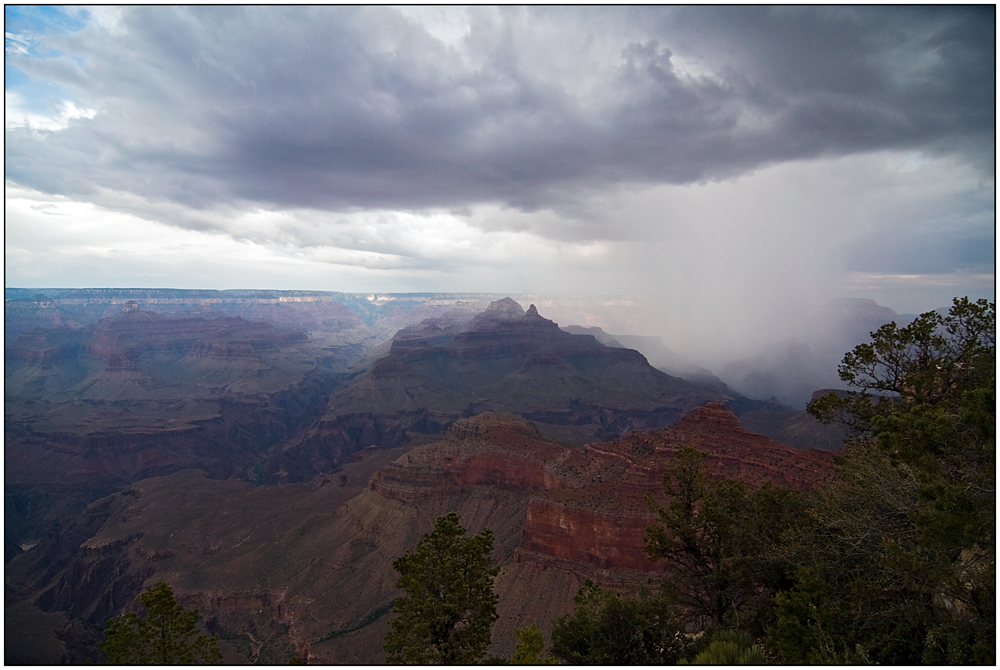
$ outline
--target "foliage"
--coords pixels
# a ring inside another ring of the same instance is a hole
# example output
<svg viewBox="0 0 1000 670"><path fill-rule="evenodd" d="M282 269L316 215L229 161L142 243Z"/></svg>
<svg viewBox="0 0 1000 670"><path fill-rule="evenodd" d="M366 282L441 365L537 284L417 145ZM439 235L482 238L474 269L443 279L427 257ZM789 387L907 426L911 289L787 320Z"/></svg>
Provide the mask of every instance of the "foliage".
<svg viewBox="0 0 1000 670"><path fill-rule="evenodd" d="M396 600L393 610L396 616L391 622L384 644L388 662L415 664L469 664L481 659L490 642L490 629L497 616L496 610L497 598L493 590L493 580L498 571L489 567L494 543L492 531L485 529L478 535L466 538L458 514L452 512L436 520L433 532L424 535L415 549L394 560L393 566L400 576L396 586L406 594Z"/></svg>
<svg viewBox="0 0 1000 670"><path fill-rule="evenodd" d="M544 649L544 636L536 623L532 623L529 627L522 629L515 629L514 634L518 641L515 651L509 663L515 665L550 665L559 663L553 655L543 655Z"/></svg>
<svg viewBox="0 0 1000 670"><path fill-rule="evenodd" d="M858 437L839 461L837 476L825 487L812 514L815 525L799 538L803 561L794 587L776 596L777 620L770 639L787 663L994 663L995 649L995 304L956 299L948 315L925 313L904 329L890 323L871 334L874 340L845 355L840 377L857 389L843 397L827 396L811 404L809 409L822 420L845 420L858 430Z"/></svg>
<svg viewBox="0 0 1000 670"><path fill-rule="evenodd" d="M100 650L107 656L109 663L134 665L143 664L221 664L222 656L217 643L217 636L201 635L196 627L198 615L196 610L186 610L176 603L171 587L161 582L139 597L147 615L141 618L134 612L128 612L119 617L109 619L105 634L105 641L99 644Z"/></svg>
<svg viewBox="0 0 1000 670"><path fill-rule="evenodd" d="M711 665L763 665L768 663L762 647L754 644L752 639L746 632L726 629L721 629L716 631L710 636L707 648L700 652L691 661L683 660L678 664Z"/></svg>
<svg viewBox="0 0 1000 670"><path fill-rule="evenodd" d="M666 602L644 590L635 597L622 597L612 591L604 590L588 579L574 598L576 606L574 614L557 619L552 632L552 651L558 659L571 664L673 664L690 649L691 642L684 633L683 624Z"/></svg>
<svg viewBox="0 0 1000 670"><path fill-rule="evenodd" d="M665 578L658 598L645 591L629 598L587 581L576 596L574 614L558 619L552 631L552 653L561 661L576 664L672 664L685 657L698 664L764 663L766 657L750 636L761 639L787 663L992 664L995 658L995 305L956 298L949 314L926 313L904 328L890 323L872 333L872 341L845 355L839 374L853 389L815 400L808 409L823 421L839 420L854 426L855 436L837 460L837 473L821 490L807 494L766 484L755 490L735 479L709 480L705 473L705 453L682 447L663 478L666 501L648 500L659 521L647 530L647 555L664 561ZM442 617L430 605L420 605L410 617L426 618L421 635L389 644L403 617L396 620L385 647L395 661L442 662L443 642L428 642L431 630ZM519 631L514 663L545 663L542 631L535 626ZM715 630L697 643L685 631L699 628ZM444 621L442 631L464 631L472 625ZM454 514L452 536L464 533ZM482 656L480 651L461 658L466 662Z"/></svg>
<svg viewBox="0 0 1000 670"><path fill-rule="evenodd" d="M798 490L778 487L768 483L755 491L739 480L726 479L711 483L703 471L706 454L689 447L681 448L662 480L668 499L664 506L650 496L649 504L657 514L659 523L648 528L646 550L651 559L665 559L664 595L690 613L717 627L726 623L763 632L771 617L771 599L777 590L790 586L793 567L785 550L784 539L806 520L807 500Z"/></svg>
<svg viewBox="0 0 1000 670"><path fill-rule="evenodd" d="M842 395L829 394L811 402L807 409L824 422L841 421L853 426L862 433L872 433L877 419L921 405L933 405L958 398L966 391L992 386L990 381L995 375L995 304L982 300L973 303L966 298L956 298L947 316L934 312L924 313L904 328L891 321L871 334L872 342L860 345L846 355L838 369L839 375L853 389Z"/></svg>
<svg viewBox="0 0 1000 670"><path fill-rule="evenodd" d="M906 650L920 645L919 619L930 606L925 596L913 581L912 565L907 556L918 546L906 519L916 501L916 483L910 471L893 467L870 441L852 444L835 477L824 489L812 513L817 522L811 533L800 538L807 560L799 572L796 587L777 596L777 624L771 641L787 663L868 663L907 655Z"/></svg>

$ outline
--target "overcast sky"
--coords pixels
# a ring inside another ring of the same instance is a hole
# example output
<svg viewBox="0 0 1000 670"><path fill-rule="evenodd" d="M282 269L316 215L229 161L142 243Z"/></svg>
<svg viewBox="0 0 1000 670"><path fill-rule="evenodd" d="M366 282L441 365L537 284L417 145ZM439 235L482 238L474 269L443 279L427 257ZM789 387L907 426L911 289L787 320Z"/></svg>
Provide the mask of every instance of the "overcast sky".
<svg viewBox="0 0 1000 670"><path fill-rule="evenodd" d="M947 305L954 294L993 298L995 255L995 7L628 7L433 7L114 7L61 9L5 7L5 284L9 286L81 286L622 294L648 297L656 312L649 330L697 340L723 328L736 338L805 305L835 297L866 297L904 313Z"/></svg>

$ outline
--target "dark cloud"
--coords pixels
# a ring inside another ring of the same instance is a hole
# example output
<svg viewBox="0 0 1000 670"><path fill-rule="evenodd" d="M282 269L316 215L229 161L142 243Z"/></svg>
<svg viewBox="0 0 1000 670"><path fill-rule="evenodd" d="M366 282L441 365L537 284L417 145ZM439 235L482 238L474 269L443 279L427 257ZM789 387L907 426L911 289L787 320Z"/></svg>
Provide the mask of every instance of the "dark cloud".
<svg viewBox="0 0 1000 670"><path fill-rule="evenodd" d="M926 203L918 196L914 197L915 202L907 207L900 207L892 218L883 221L882 225L856 237L848 242L843 250L847 270L862 272L890 273L906 275L945 274L955 272L991 274L995 267L995 221L992 194L982 191L964 192L947 202Z"/></svg>
<svg viewBox="0 0 1000 670"><path fill-rule="evenodd" d="M118 31L93 23L79 32L47 38L64 56L46 59L9 56L6 64L65 86L98 113L55 133L9 128L6 135L6 177L26 186L76 197L96 198L103 188L198 207L239 200L275 205L334 209L450 207L480 202L504 203L528 210L567 203L582 189L624 182L683 184L727 177L785 160L893 149L957 153L992 177L995 104L994 7L790 8L696 7L684 8L471 8L465 38L449 45L395 9L344 7L142 7L125 9Z"/></svg>
<svg viewBox="0 0 1000 670"><path fill-rule="evenodd" d="M991 273L995 267L995 239L990 230L947 236L922 231L914 234L892 235L883 233L862 238L849 245L850 259L849 269L864 272L885 272L911 275L932 274L949 274L957 269L973 273Z"/></svg>

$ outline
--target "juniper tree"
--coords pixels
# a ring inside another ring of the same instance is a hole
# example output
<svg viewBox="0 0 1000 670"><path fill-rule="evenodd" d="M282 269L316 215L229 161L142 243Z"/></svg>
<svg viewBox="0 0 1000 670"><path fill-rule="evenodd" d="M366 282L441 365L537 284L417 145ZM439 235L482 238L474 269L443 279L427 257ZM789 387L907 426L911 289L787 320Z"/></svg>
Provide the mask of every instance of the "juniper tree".
<svg viewBox="0 0 1000 670"><path fill-rule="evenodd" d="M956 298L948 314L926 312L904 328L890 322L871 334L872 340L845 355L839 374L853 389L841 397L830 394L811 403L808 410L823 421L842 420L854 426L859 434L839 461L838 474L824 489L812 515L818 524L810 536L803 538L803 549L809 556L800 569L796 586L777 597L777 623L770 640L788 663L995 663L995 303Z"/></svg>
<svg viewBox="0 0 1000 670"><path fill-rule="evenodd" d="M198 615L197 610L186 610L175 601L171 586L161 582L140 596L140 601L145 611L145 616L141 617L134 611L109 619L105 633L105 640L98 646L112 664L138 665L151 664L171 665L216 664L222 663L222 655L217 643L217 636L209 636L201 633L196 626Z"/></svg>
<svg viewBox="0 0 1000 670"><path fill-rule="evenodd" d="M573 599L576 606L574 612L557 620L552 631L552 653L561 661L574 665L632 665L673 664L690 649L690 641L684 633L684 625L668 602L652 594L647 590L642 590L635 596L621 596L613 591L603 589L588 578Z"/></svg>
<svg viewBox="0 0 1000 670"><path fill-rule="evenodd" d="M704 626L732 625L762 633L772 617L771 599L776 591L788 584L793 568L784 546L786 538L807 520L808 501L799 490L767 483L756 489L737 479L709 480L705 472L706 453L690 447L682 447L662 478L667 504L662 504L651 494L648 501L659 522L648 527L646 553L653 560L665 559L662 595Z"/></svg>
<svg viewBox="0 0 1000 670"><path fill-rule="evenodd" d="M394 560L393 566L400 576L396 586L406 594L395 601L393 609L395 615L384 643L387 661L391 663L424 664L471 664L481 659L490 642L490 628L498 616L496 612L497 598L493 590L493 581L498 570L490 567L494 540L490 528L467 538L457 513L452 512L436 520L433 532L424 535L414 550Z"/></svg>

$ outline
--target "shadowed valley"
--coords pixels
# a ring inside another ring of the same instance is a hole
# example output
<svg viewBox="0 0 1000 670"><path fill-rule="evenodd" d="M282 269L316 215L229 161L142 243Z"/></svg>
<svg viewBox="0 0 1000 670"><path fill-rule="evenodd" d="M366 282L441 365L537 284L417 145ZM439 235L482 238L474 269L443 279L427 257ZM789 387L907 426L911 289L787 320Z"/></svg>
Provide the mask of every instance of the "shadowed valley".
<svg viewBox="0 0 1000 670"><path fill-rule="evenodd" d="M655 580L659 570L644 554L643 534L654 517L645 502L679 446L693 445L710 453L709 474L810 488L831 472L830 452L790 448L743 428L737 415L770 418L769 430L780 437L801 415L775 403L744 398L700 368L685 379L656 370L641 353L558 324L508 298L487 303L439 296L381 314L370 299L365 310L338 295L246 295L242 292L118 292L110 296L76 291L64 299L35 294L7 302L5 441L8 634L25 641L10 648L14 661L81 662L89 657L107 618L134 607L142 588L163 579L172 585L181 604L200 609L210 631L222 636L226 662L283 662L294 655L320 662L378 662L395 589L392 562L443 514L454 509L474 532L486 526L495 532L501 617L494 629L494 653L510 654L514 630L529 621L550 622L572 610L572 597L586 576L611 586ZM796 447L837 446L836 438L810 425Z"/></svg>

